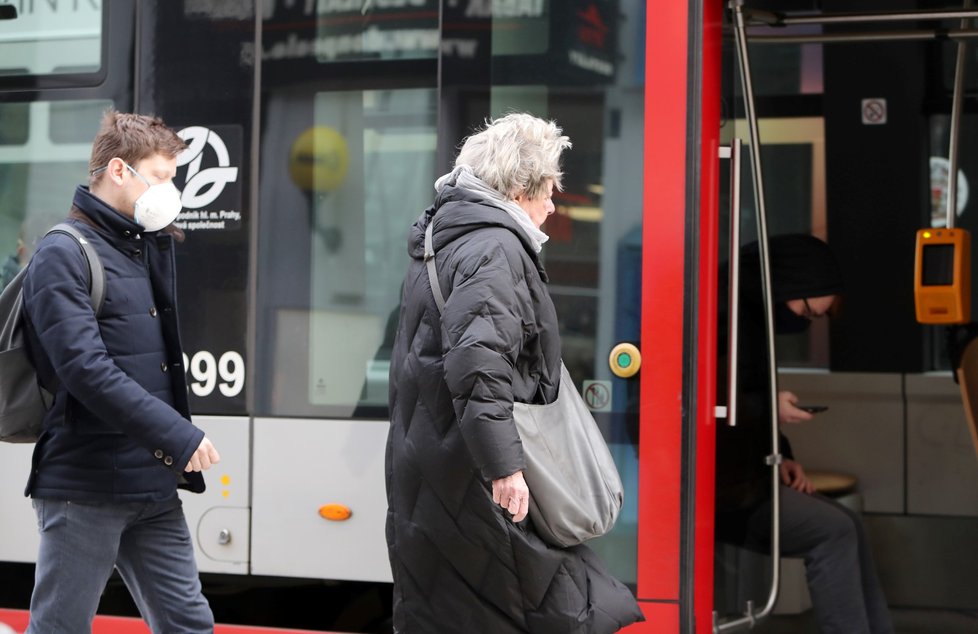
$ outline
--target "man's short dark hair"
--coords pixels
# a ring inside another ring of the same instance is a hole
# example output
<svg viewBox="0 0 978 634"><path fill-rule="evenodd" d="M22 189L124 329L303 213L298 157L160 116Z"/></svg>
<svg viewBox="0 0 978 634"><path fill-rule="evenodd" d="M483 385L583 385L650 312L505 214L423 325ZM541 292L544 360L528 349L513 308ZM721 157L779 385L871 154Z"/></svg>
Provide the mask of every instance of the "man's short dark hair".
<svg viewBox="0 0 978 634"><path fill-rule="evenodd" d="M94 185L102 173L91 175L98 169L106 166L112 158L117 157L131 165L157 153L173 159L186 147L186 143L158 117L128 113L121 113L111 109L104 113L99 131L94 141L89 167L90 185Z"/></svg>

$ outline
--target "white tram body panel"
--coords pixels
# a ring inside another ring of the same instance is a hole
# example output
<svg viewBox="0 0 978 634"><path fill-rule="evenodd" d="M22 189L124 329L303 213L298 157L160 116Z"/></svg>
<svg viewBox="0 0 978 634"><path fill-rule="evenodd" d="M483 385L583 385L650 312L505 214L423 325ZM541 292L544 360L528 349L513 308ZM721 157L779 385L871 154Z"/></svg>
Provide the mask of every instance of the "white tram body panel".
<svg viewBox="0 0 978 634"><path fill-rule="evenodd" d="M387 504L384 480L384 455L388 425L386 421L295 419L206 416L193 418L219 450L222 460L205 474L207 489L203 494L181 493L184 509L194 542L199 570L204 573L253 574L303 578L383 582L392 581L384 533ZM33 445L0 443L0 478L10 486L0 487L0 562L34 563L39 541L31 500L22 494L31 465ZM330 520L321 516L318 509L327 504L341 504L352 512L347 520Z"/></svg>
<svg viewBox="0 0 978 634"><path fill-rule="evenodd" d="M384 477L384 459L388 425L386 421L259 418L254 420L254 455L252 521L252 573L263 575L388 582L392 581L384 533L387 507ZM327 504L341 504L352 511L348 519L339 521L322 518L318 509Z"/></svg>

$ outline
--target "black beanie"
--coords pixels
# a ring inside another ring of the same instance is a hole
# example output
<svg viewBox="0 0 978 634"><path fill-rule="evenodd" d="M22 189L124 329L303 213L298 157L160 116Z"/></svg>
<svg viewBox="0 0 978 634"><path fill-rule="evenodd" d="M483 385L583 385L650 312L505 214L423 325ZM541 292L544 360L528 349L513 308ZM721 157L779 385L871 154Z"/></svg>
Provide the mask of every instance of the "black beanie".
<svg viewBox="0 0 978 634"><path fill-rule="evenodd" d="M771 237L769 243L772 278L772 293L775 302L783 302L795 299L808 298L839 294L843 289L842 275L837 262L828 245L817 237L804 234L793 234Z"/></svg>

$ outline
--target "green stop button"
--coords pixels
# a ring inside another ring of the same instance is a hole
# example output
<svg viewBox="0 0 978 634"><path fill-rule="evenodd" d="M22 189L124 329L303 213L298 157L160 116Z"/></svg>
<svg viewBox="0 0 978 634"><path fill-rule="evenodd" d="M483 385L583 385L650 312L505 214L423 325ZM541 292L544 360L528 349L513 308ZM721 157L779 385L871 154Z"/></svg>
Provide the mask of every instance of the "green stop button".
<svg viewBox="0 0 978 634"><path fill-rule="evenodd" d="M630 343L620 343L613 348L609 357L609 365L612 372L617 376L623 378L628 378L634 376L638 371L641 365L641 354L636 346Z"/></svg>

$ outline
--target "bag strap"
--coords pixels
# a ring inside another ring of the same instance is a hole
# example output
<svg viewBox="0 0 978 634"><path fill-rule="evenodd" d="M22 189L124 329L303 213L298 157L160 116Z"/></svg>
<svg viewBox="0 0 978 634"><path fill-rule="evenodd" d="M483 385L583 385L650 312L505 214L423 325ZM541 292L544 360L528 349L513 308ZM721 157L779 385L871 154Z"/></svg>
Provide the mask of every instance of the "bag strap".
<svg viewBox="0 0 978 634"><path fill-rule="evenodd" d="M433 230L433 218L428 223L425 233L424 252L424 259L426 263L429 280L433 295L440 314L443 313L445 302L437 275L435 263L435 253L433 249L433 242L432 238Z"/></svg>
<svg viewBox="0 0 978 634"><path fill-rule="evenodd" d="M105 273L103 264L95 248L84 235L71 225L66 223L59 223L50 229L47 233L60 233L71 236L79 245L87 259L89 270L91 304L96 316L99 315L105 299Z"/></svg>

